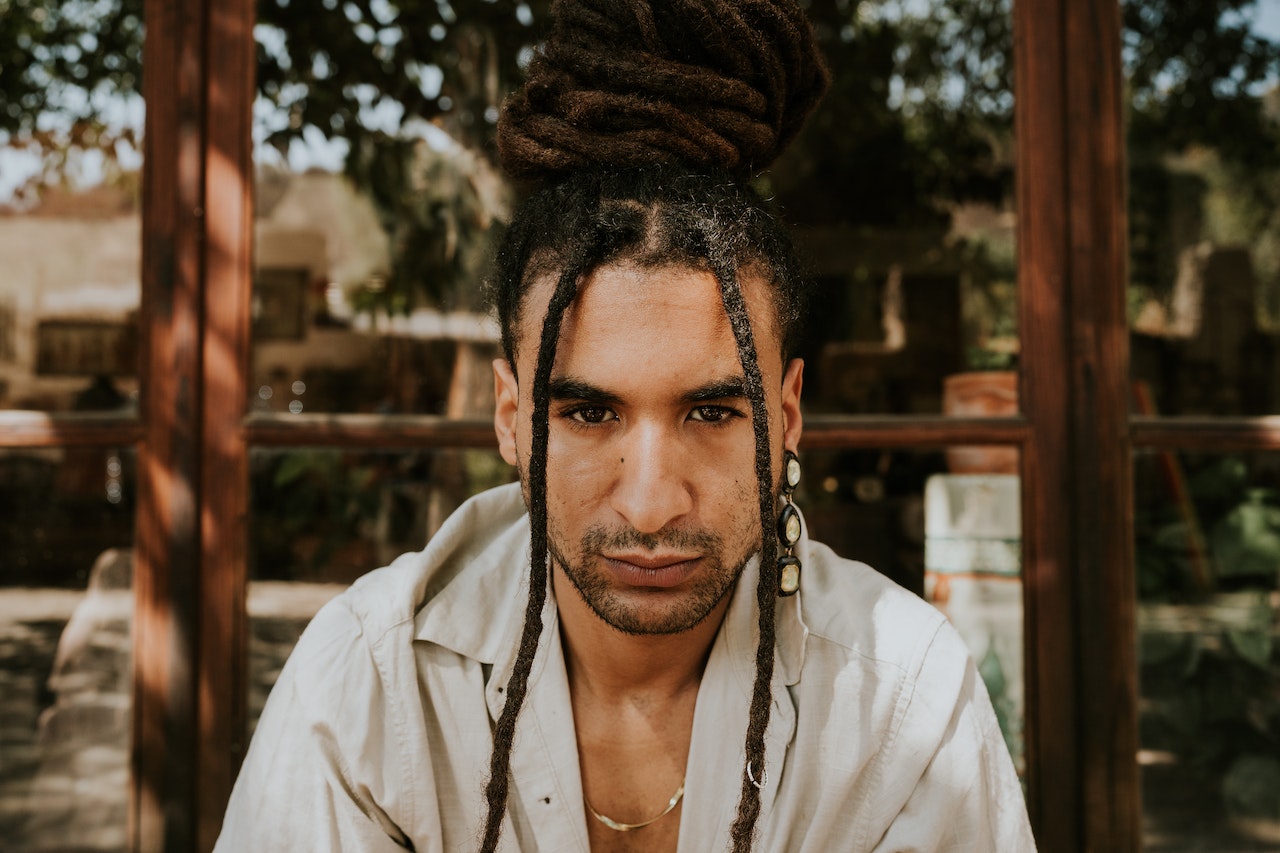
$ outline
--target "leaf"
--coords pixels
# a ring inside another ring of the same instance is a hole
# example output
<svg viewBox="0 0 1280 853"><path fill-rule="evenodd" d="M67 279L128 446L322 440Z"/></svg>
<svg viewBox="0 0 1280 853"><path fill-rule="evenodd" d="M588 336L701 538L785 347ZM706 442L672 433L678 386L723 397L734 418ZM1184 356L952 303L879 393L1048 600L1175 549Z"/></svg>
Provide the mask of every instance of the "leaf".
<svg viewBox="0 0 1280 853"><path fill-rule="evenodd" d="M306 453L292 453L283 457L275 474L274 483L276 487L286 486L294 482L306 474L313 467L312 457Z"/></svg>
<svg viewBox="0 0 1280 853"><path fill-rule="evenodd" d="M1273 642L1270 630L1264 629L1229 629L1225 632L1231 644L1238 654L1254 665L1260 668L1266 668L1272 652Z"/></svg>
<svg viewBox="0 0 1280 853"><path fill-rule="evenodd" d="M1188 654L1190 645L1187 636L1182 633L1163 631L1146 631L1139 634L1139 657L1141 665L1150 665L1163 663L1175 660Z"/></svg>

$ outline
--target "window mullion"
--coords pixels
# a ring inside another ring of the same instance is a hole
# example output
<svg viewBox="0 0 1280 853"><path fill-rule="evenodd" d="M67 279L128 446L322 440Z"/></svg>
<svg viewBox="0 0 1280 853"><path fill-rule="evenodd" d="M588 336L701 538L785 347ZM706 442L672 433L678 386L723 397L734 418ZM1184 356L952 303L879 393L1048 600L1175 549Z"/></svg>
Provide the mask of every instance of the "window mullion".
<svg viewBox="0 0 1280 853"><path fill-rule="evenodd" d="M217 59L207 66L206 134L204 138L206 215L204 236L203 435L201 466L202 500L199 649L198 778L195 807L198 851L211 851L219 830L222 816L246 743L246 528L248 509L248 450L243 426L248 386L253 220L253 163L251 121L255 74L253 26L257 7L252 0L221 0L208 6L207 54Z"/></svg>

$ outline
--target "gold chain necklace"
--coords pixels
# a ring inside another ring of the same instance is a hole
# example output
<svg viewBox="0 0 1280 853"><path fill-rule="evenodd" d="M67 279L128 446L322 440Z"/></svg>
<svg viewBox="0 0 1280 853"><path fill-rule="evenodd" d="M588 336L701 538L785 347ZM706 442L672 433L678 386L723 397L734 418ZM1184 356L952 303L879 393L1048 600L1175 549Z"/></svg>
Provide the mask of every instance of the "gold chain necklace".
<svg viewBox="0 0 1280 853"><path fill-rule="evenodd" d="M651 819L638 823L630 824L619 822L600 813L594 809L584 795L584 802L592 815L599 821L611 829L624 832L643 828L655 822L670 813L680 801L684 792L684 779L672 797L663 811Z"/></svg>

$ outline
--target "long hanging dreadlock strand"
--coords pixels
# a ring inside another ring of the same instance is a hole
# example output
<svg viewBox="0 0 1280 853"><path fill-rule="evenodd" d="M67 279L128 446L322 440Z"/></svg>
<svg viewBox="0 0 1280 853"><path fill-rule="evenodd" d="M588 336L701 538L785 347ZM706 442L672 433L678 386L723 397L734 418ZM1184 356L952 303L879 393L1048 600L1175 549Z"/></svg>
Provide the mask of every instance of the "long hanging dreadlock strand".
<svg viewBox="0 0 1280 853"><path fill-rule="evenodd" d="M490 762L490 777L485 789L488 811L481 850L486 853L496 849L508 798L510 757L517 718L527 691L528 679L543 627L542 616L547 594L548 553L546 475L549 435L549 384L564 313L576 296L579 279L589 267L590 247L586 247L561 272L548 307L542 330L533 385L532 441L529 463L528 484L531 532L530 591L518 653L506 690L506 699L494 732L494 744Z"/></svg>
<svg viewBox="0 0 1280 853"><path fill-rule="evenodd" d="M756 659L756 671L745 743L746 764L743 769L737 818L731 828L731 840L734 853L750 852L761 805L759 788L752 780L752 775L763 784L765 770L764 737L770 718L772 696L771 685L774 663L777 542L773 531L775 506L769 426L763 384L747 308L736 273L731 265L713 260L712 265L720 286L723 303L734 335L751 409L755 446L755 459L762 538L757 594L759 637Z"/></svg>

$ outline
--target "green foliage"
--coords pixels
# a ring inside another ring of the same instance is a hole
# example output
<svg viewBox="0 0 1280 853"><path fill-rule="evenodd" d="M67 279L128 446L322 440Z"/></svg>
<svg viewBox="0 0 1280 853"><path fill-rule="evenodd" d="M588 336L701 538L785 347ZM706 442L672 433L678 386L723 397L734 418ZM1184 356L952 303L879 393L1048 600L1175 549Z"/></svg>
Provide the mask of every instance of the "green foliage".
<svg viewBox="0 0 1280 853"><path fill-rule="evenodd" d="M0 148L22 149L35 156L40 163L33 178L15 189L18 203L34 202L41 185L57 186L71 182L83 158L101 155L105 180L134 186L118 159L141 151L140 124L121 119L122 106L140 102L142 53L142 0L0 0Z"/></svg>
<svg viewBox="0 0 1280 853"><path fill-rule="evenodd" d="M1021 759L1025 751L1023 747L1021 717L1014 697L1010 695L1008 680L992 638L988 638L987 650L978 664L979 673L989 693L999 726L1011 754L1017 761Z"/></svg>
<svg viewBox="0 0 1280 853"><path fill-rule="evenodd" d="M383 309L389 313L405 313L423 300L447 310L479 308L479 283L482 278L497 236L496 221L508 208L506 188L487 159L457 145L440 151L423 141L407 141L379 133L365 137L365 143L347 159L347 170L356 185L371 195L382 225L389 236L394 263L386 278L356 295L357 310Z"/></svg>
<svg viewBox="0 0 1280 853"><path fill-rule="evenodd" d="M474 275L454 249L473 217L450 221L436 197L419 204L406 196L419 154L414 123L436 123L467 148L492 161L497 106L520 78L520 66L547 23L549 0L307 0L263 0L257 9L259 141L285 155L303 138L341 140L346 147L346 172L377 202L397 252L385 288L387 305L447 300L457 295L456 282ZM944 224L957 201L1004 202L1012 192L1012 16L1010 0L943 0L925 5L899 0L809 0L808 12L835 75L833 91L764 184L800 223L924 228ZM1167 156L1199 147L1215 151L1229 205L1244 204L1244 219L1223 211L1213 215L1233 232L1255 236L1277 231L1278 181L1258 178L1280 167L1280 138L1260 96L1280 68L1280 47L1249 32L1249 0L1124 0L1123 11L1132 175L1134 281L1149 287L1168 286L1170 261L1179 247L1169 240ZM12 145L36 146L50 158L40 180L53 183L67 162L57 151L96 149L112 157L121 143L136 146L137 128L122 125L109 114L112 97L140 91L143 0L0 0L0 131ZM1277 237L1273 264L1280 275L1280 241Z"/></svg>
<svg viewBox="0 0 1280 853"><path fill-rule="evenodd" d="M1280 820L1280 761L1268 756L1245 755L1241 757L1231 766L1222 783L1222 793L1229 810L1234 814L1257 818Z"/></svg>
<svg viewBox="0 0 1280 853"><path fill-rule="evenodd" d="M1233 629L1227 631L1227 637L1231 646L1241 658L1260 669L1265 669L1270 657L1274 643L1271 636L1269 622L1270 612L1268 607L1266 611L1267 622L1262 625L1243 629Z"/></svg>
<svg viewBox="0 0 1280 853"><path fill-rule="evenodd" d="M324 448L298 448L253 454L250 476L251 499L250 550L257 579L322 580L348 580L376 567L380 562L406 550L420 548L434 531L427 528L429 509L437 500L451 508L478 492L511 481L516 473L496 453L486 450L377 452L348 452Z"/></svg>
<svg viewBox="0 0 1280 853"><path fill-rule="evenodd" d="M987 234L975 234L961 249L964 259L962 267L965 271L961 294L961 312L965 342L964 355L966 368L975 371L1011 370L1016 366L1019 346L1018 331L1018 288L1016 282L1016 269L1012 244Z"/></svg>
<svg viewBox="0 0 1280 853"><path fill-rule="evenodd" d="M454 5L445 0L395 3L390 0L265 0L258 5L258 91L265 100L287 114L287 122L268 133L265 142L283 149L309 125L328 137L349 139L355 152L383 124L376 110L389 107L405 120L445 120L452 135L480 149L491 143L497 104L520 78L519 59L541 31L534 23L545 24L548 0L491 0Z"/></svg>
<svg viewBox="0 0 1280 853"><path fill-rule="evenodd" d="M1263 584L1274 585L1280 572L1280 506L1273 491L1266 489L1249 489L1243 502L1228 513L1214 526L1210 539L1210 545L1220 577L1259 579Z"/></svg>
<svg viewBox="0 0 1280 853"><path fill-rule="evenodd" d="M41 133L41 118L56 113L77 122L100 122L103 96L137 94L140 90L142 58L142 0L0 0L0 127L0 131L16 136Z"/></svg>
<svg viewBox="0 0 1280 853"><path fill-rule="evenodd" d="M1261 754L1272 760L1280 756L1280 671L1271 634L1272 611L1264 593L1220 594L1204 607L1178 609L1177 622L1145 626L1140 635L1140 664L1144 698L1142 720L1144 748L1172 751L1188 764L1229 778L1242 755Z"/></svg>
<svg viewBox="0 0 1280 853"><path fill-rule="evenodd" d="M1267 774L1280 760L1280 653L1276 641L1275 592L1280 575L1280 510L1272 490L1276 469L1259 457L1181 455L1176 459L1155 454L1137 456L1136 545L1139 591L1139 668L1142 687L1141 724L1143 749L1173 753L1179 764L1220 791L1231 815L1268 816L1276 789ZM1209 589L1193 580L1193 547L1199 547L1209 559ZM1192 506L1178 507L1171 486L1176 470L1181 470Z"/></svg>
<svg viewBox="0 0 1280 853"><path fill-rule="evenodd" d="M1209 581L1221 589L1231 590L1257 586L1275 588L1280 577L1280 508L1271 489L1250 487L1250 470L1242 456L1228 455L1201 459L1193 457L1181 461L1197 529L1193 530L1185 513L1167 492L1168 466L1175 463L1167 459L1141 473L1138 480L1157 484L1160 494L1136 500L1135 522L1138 546L1135 553L1139 596L1145 600L1193 601L1205 591L1196 581L1195 552L1199 547L1208 563ZM1145 456L1138 461L1148 465L1157 462L1157 457Z"/></svg>
<svg viewBox="0 0 1280 853"><path fill-rule="evenodd" d="M454 8L448 1L395 3L376 0L326 0L319 4L297 0L266 0L259 4L257 81L260 99L274 108L271 119L262 122L263 142L285 155L309 130L347 143L345 172L373 200L392 245L393 266L379 286L357 295L357 308L406 312L422 301L446 308L475 308L483 265L494 234L489 228L506 207L486 186L493 171L493 139L499 104L520 77L519 60L538 38L536 23L545 23L547 0L493 0ZM421 141L421 121L443 126L463 150L439 151Z"/></svg>
<svg viewBox="0 0 1280 853"><path fill-rule="evenodd" d="M1269 88L1280 66L1280 46L1249 31L1257 0L1127 0L1123 3L1124 49L1130 99L1130 158L1137 163L1158 158L1167 152L1180 152L1197 145L1219 150L1224 162L1260 168L1280 165L1275 123L1266 117L1260 95Z"/></svg>
<svg viewBox="0 0 1280 853"><path fill-rule="evenodd" d="M1012 123L1012 17L1008 0L948 0L922 7L891 1L814 0L807 9L834 76L831 92L778 165L771 183L792 219L808 224L844 223L877 226L928 226L946 223L948 206L956 201L979 200L998 203L1012 191L1012 168L1009 142Z"/></svg>
<svg viewBox="0 0 1280 853"><path fill-rule="evenodd" d="M1131 283L1160 300L1175 283L1178 253L1202 240L1258 247L1253 257L1261 274L1260 317L1264 322L1279 306L1274 284L1280 280L1280 128L1275 119L1273 90L1280 70L1280 45L1250 32L1257 0L1127 0L1123 3L1124 51L1128 92L1128 155L1130 166Z"/></svg>
<svg viewBox="0 0 1280 853"><path fill-rule="evenodd" d="M375 453L354 455L331 449L293 449L256 457L251 475L253 513L251 538L257 576L266 579L282 578L307 579L320 575L324 566L348 543L367 538L383 505L387 483L402 475L399 469L422 463L411 455L398 459Z"/></svg>

